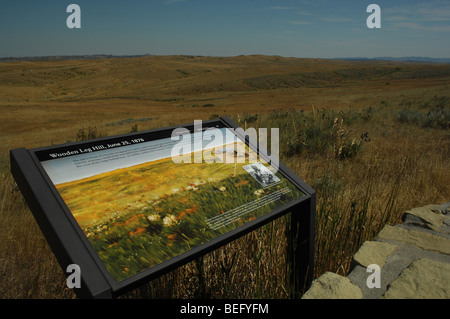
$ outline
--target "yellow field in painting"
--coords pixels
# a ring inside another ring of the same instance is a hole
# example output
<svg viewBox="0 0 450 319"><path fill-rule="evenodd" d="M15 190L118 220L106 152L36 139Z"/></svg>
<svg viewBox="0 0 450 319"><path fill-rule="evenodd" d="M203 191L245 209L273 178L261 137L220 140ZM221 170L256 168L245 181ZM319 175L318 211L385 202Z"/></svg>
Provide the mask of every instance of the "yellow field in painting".
<svg viewBox="0 0 450 319"><path fill-rule="evenodd" d="M238 164L238 158L233 157L236 161L236 165L227 161L223 163L205 163L211 161L216 155L213 150L194 152L192 158L192 163L185 163L175 164L170 157L108 172L79 180L60 184L56 186L65 202L82 228L102 221L109 218L111 214L119 214L137 209L141 209L163 197L168 196L201 184L216 182L230 176L246 173L242 166L249 164L248 160L256 157L255 153L241 142L224 146L227 149L237 149L245 146L247 155L245 161L241 158ZM203 156L204 163L195 163Z"/></svg>

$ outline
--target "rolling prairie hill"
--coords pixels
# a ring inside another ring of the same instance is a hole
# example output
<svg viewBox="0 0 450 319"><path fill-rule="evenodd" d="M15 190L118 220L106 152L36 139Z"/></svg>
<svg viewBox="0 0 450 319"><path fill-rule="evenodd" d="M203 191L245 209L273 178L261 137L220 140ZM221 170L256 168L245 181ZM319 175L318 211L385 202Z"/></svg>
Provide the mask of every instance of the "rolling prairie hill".
<svg viewBox="0 0 450 319"><path fill-rule="evenodd" d="M369 106L389 99L392 95L409 94L417 89L447 85L450 80L450 65L443 64L378 61L352 61L286 58L275 56L254 56L223 57L173 56L147 56L138 58L58 61L6 62L0 64L0 110L2 119L1 134L17 141L26 137L28 146L52 142L64 142L67 137L67 128L72 126L72 131L85 126L93 125L109 132L119 130L121 125L137 124L141 127L155 127L154 121L177 123L185 118L206 120L212 115L223 115L248 112L264 113L274 109L285 108L306 109L328 107L341 108L363 103ZM29 137L31 131L53 136L50 141L41 142Z"/></svg>
<svg viewBox="0 0 450 319"><path fill-rule="evenodd" d="M315 277L329 270L345 276L350 268L352 257L363 242L374 238L385 224L398 224L404 210L433 203L447 202L449 192L450 65L436 63L304 59L254 55L233 57L155 56L86 60L0 61L0 211L0 274L0 295L4 298L74 298L74 293L65 286L65 278L10 173L9 150L20 147L33 148L93 137L109 136L208 119L228 115L241 126L280 128L280 160L317 191ZM259 185L243 173L231 178L203 184L187 198L183 193L172 193L155 205L140 208L130 205L128 213L112 215L113 221L100 221L87 230L99 251L117 276L128 276L141 270L145 249L131 265L118 258L121 249L129 245L128 239L134 239L137 247L156 236L163 239L159 244L169 253L182 251L184 244L198 244L185 238L196 238L199 223L199 205L194 203L205 199L208 193L217 195L204 207L213 207L212 215L232 208L216 205L231 205L227 196L248 187L250 196L257 196ZM289 298L285 283L288 276L282 256L286 252L284 237L285 223L281 222L241 239L228 248L228 254L221 252L204 260L204 272L215 276L192 278L199 272L197 264L190 264L162 278L147 290L133 291L132 296L183 298L207 295L199 290L199 281L204 279L213 298ZM118 201L114 211L122 210L131 202L139 201L131 191L125 202ZM180 222L169 227L164 225L171 214ZM192 179L186 175L186 180L179 181L182 188ZM234 265L232 271L223 272L227 263ZM117 185L110 178L104 186ZM159 220L152 208L161 210ZM136 209L140 219L131 219ZM155 175L148 166L149 178ZM136 180L135 186L146 185ZM234 252L240 256L233 260Z"/></svg>

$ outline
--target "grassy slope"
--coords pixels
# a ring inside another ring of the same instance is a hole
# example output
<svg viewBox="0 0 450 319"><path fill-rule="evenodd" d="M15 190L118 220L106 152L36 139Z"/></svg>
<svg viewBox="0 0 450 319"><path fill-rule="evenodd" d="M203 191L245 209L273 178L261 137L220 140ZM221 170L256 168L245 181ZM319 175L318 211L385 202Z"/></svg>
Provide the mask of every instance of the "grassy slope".
<svg viewBox="0 0 450 319"><path fill-rule="evenodd" d="M137 124L139 130L183 123L218 115L230 115L242 126L280 127L282 160L303 179L318 190L316 250L316 276L328 270L346 274L351 256L363 241L373 238L385 222L396 224L402 211L417 206L448 201L450 172L449 161L450 138L448 129L427 124L431 114L437 109L449 110L450 65L379 62L357 62L254 56L229 58L187 57L174 56L85 61L21 62L0 64L0 134L2 141L0 148L1 185L0 194L0 224L3 230L0 235L0 297L31 297L52 298L73 297L73 292L65 288L64 277L9 173L8 149L20 147L37 147L74 140L79 129L96 126L97 132L111 135L130 131L131 124ZM191 297L196 296L267 297L284 298L289 292L284 262L284 221L278 221L226 247L182 268L147 286L133 292L129 296ZM344 118L344 140L360 139L360 134L367 133L368 138L353 157L343 160L336 160L334 148L346 144L337 140L327 119ZM308 144L300 154L288 154L288 145ZM303 139L313 131L322 132L319 140Z"/></svg>

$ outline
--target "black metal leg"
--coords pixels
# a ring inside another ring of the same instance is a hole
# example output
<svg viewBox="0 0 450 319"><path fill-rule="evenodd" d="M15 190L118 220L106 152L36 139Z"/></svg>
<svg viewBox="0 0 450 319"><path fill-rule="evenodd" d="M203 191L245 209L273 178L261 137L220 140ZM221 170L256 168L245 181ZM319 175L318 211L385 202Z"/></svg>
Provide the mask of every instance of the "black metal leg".
<svg viewBox="0 0 450 319"><path fill-rule="evenodd" d="M292 298L300 298L312 282L314 267L314 236L315 230L314 226L315 206L315 194L310 198L312 199L295 206L291 212L290 231L288 238L288 250L289 264Z"/></svg>

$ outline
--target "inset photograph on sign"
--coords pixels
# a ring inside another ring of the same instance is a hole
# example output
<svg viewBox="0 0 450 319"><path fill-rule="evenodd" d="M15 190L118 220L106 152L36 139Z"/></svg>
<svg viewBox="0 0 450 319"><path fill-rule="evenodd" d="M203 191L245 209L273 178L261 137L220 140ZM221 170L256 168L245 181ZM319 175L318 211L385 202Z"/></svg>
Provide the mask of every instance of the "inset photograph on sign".
<svg viewBox="0 0 450 319"><path fill-rule="evenodd" d="M110 274L117 281L121 281L181 254L250 222L301 197L303 193L265 161L260 158L240 139L226 140L197 144L192 138L192 145L196 144L198 148L192 148L191 156L194 160L190 163L184 162L176 163L170 155L175 143L170 137L156 140L134 139L135 143L125 143L98 145L94 151L88 148L50 154L49 158L41 163L73 216ZM234 157L234 161L219 161L220 155L227 153ZM258 158L254 163L248 163L250 158ZM220 128L225 132L229 128Z"/></svg>
<svg viewBox="0 0 450 319"><path fill-rule="evenodd" d="M256 162L258 163L251 164L243 167L252 177L260 183L263 188L267 187L275 183L280 182L280 179L272 172L265 166L260 162Z"/></svg>

